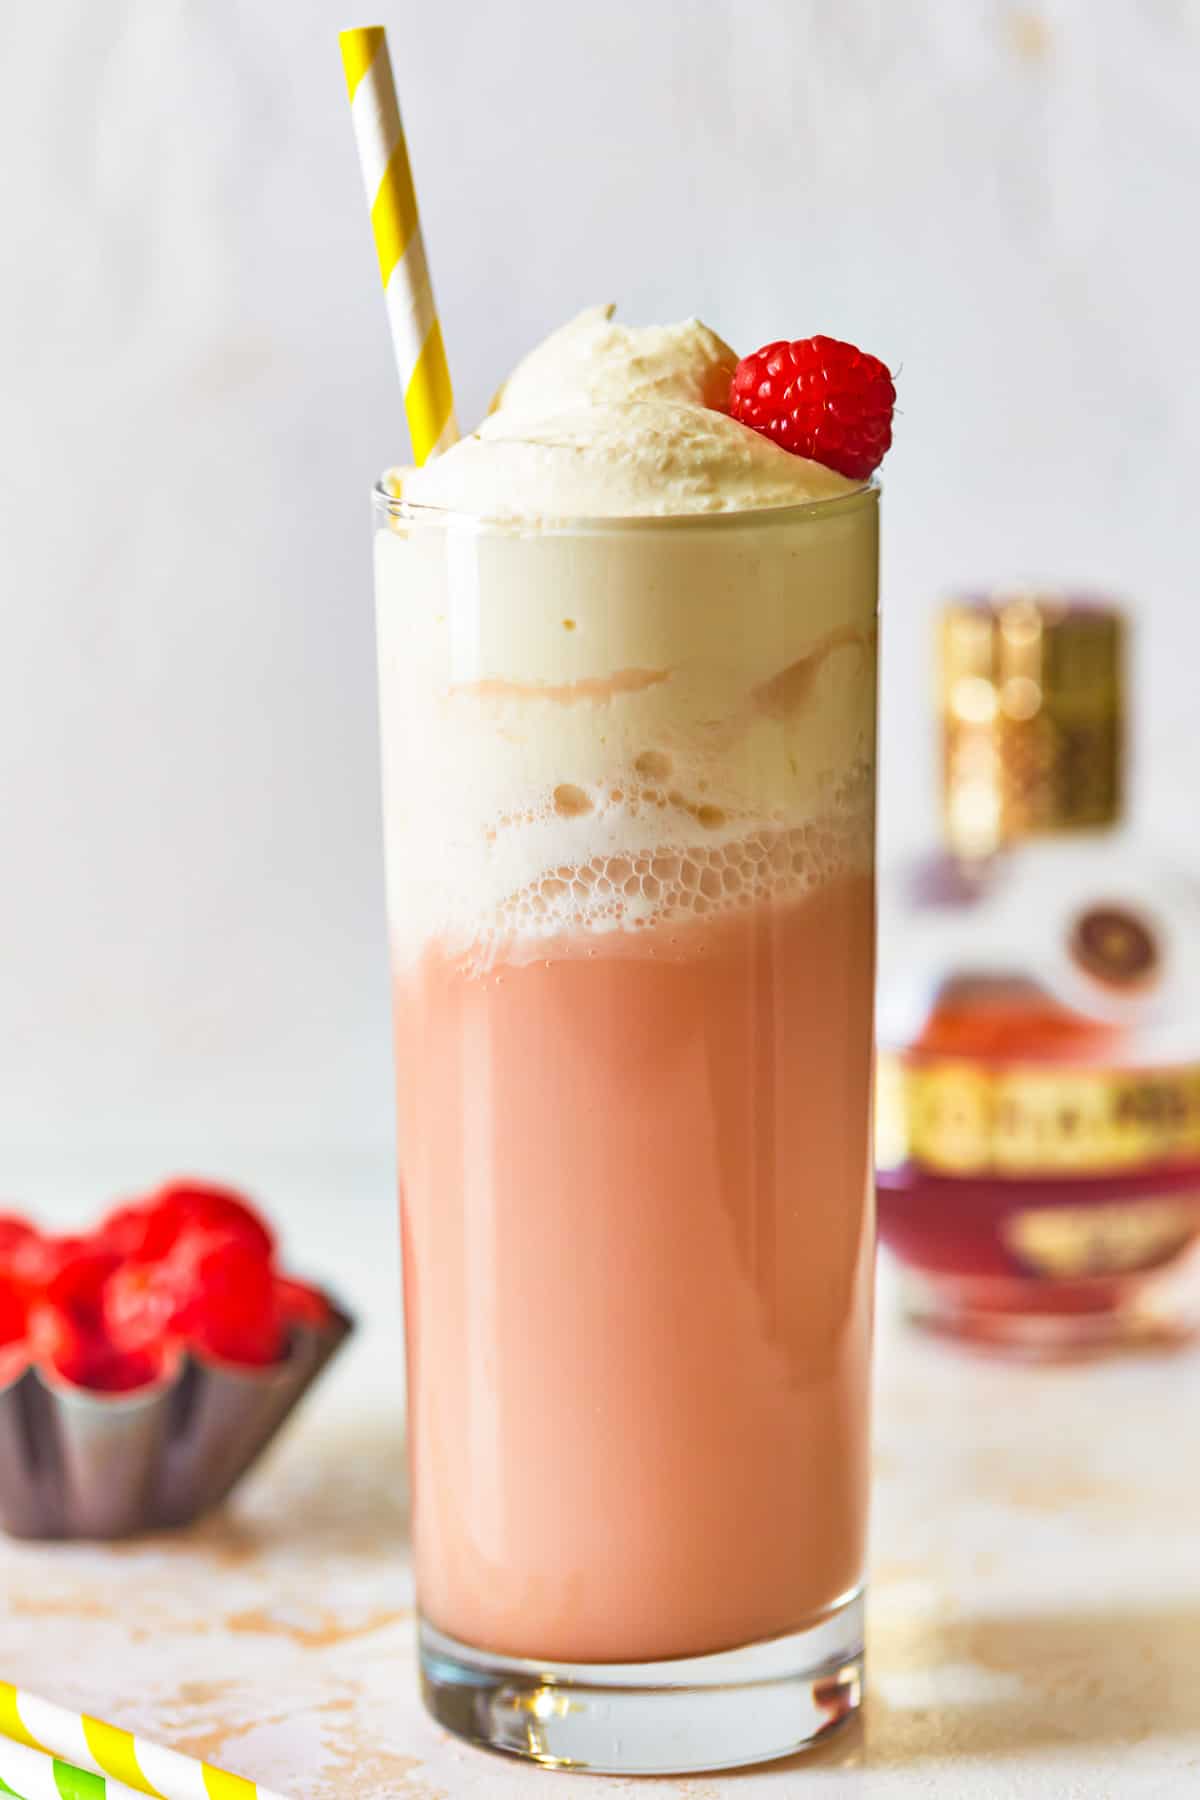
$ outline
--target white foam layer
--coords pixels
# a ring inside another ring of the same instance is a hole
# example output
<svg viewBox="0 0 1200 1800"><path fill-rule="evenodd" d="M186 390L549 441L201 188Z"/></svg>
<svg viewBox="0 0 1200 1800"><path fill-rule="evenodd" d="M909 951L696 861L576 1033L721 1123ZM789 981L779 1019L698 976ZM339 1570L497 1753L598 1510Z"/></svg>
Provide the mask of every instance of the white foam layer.
<svg viewBox="0 0 1200 1800"><path fill-rule="evenodd" d="M546 865L509 894L469 943L452 946L481 970L500 957L516 961L535 958L545 942L664 930L739 912L757 905L793 903L828 881L870 869L874 844L869 771L864 769L853 785L858 803L844 796L836 811L801 825L748 826L747 822L722 819L710 842L696 838L696 808L681 809L652 790L631 801L624 796L612 803L611 833L619 848L591 858ZM505 822L503 833L513 832L523 862L544 863L536 851L537 818Z"/></svg>
<svg viewBox="0 0 1200 1800"><path fill-rule="evenodd" d="M874 722L873 507L830 537L804 523L794 533L732 534L697 560L669 532L647 539L470 539L452 545L449 531L379 534L379 629L389 885L396 956L412 961L433 938L484 968L498 956L521 958L563 933L595 937L713 915L769 898L798 897L820 881L869 864ZM747 581L746 603L735 613L728 596L733 576ZM812 593L791 588L808 571L826 577ZM689 581L681 594L667 584L681 560Z"/></svg>

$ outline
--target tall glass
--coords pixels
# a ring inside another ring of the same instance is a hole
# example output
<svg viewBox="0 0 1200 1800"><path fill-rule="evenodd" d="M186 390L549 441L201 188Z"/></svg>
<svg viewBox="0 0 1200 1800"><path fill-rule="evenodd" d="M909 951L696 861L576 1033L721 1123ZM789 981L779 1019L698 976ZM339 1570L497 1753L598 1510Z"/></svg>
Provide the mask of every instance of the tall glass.
<svg viewBox="0 0 1200 1800"><path fill-rule="evenodd" d="M870 1177L877 492L868 487L841 500L755 513L505 527L376 498L376 556L384 773L398 1073L411 1471L424 1690L430 1711L459 1735L544 1762L631 1773L734 1766L790 1752L853 1711L860 1693L873 1230Z"/></svg>

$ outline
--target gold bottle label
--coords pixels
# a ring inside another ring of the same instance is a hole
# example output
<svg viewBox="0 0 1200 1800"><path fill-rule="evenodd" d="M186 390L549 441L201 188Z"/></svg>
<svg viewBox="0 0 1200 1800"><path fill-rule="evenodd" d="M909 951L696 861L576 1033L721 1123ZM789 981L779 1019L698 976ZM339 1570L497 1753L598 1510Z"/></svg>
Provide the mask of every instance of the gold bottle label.
<svg viewBox="0 0 1200 1800"><path fill-rule="evenodd" d="M1022 1064L989 1067L963 1059L880 1055L877 1088L877 1161L885 1170L912 1161L934 1172L960 1176L996 1175L1009 1177L1127 1172L1143 1167L1200 1160L1200 1065L1131 1071Z"/></svg>
<svg viewBox="0 0 1200 1800"><path fill-rule="evenodd" d="M1034 1274L1047 1279L1068 1280L1117 1276L1153 1268L1174 1258L1200 1230L1200 1199L1144 1199L1132 1204L1114 1203L1058 1206L1023 1210L1007 1217L1000 1232L1010 1252Z"/></svg>

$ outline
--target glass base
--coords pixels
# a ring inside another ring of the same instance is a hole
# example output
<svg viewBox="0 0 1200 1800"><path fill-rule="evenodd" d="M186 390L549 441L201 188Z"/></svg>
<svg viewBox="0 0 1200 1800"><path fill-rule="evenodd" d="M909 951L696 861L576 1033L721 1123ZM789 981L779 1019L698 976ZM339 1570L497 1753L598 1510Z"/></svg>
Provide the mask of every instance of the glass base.
<svg viewBox="0 0 1200 1800"><path fill-rule="evenodd" d="M1167 1280L1128 1279L1069 1284L987 1278L930 1277L907 1270L902 1277L902 1298L906 1317L920 1328L984 1349L1027 1360L1053 1360L1139 1349L1168 1349L1192 1342L1197 1332L1195 1295Z"/></svg>
<svg viewBox="0 0 1200 1800"><path fill-rule="evenodd" d="M858 1590L805 1630L711 1656L620 1665L544 1663L489 1654L450 1639L422 1620L420 1642L423 1696L429 1712L443 1727L469 1742L556 1769L635 1775L677 1774L733 1768L780 1758L815 1742L856 1712L861 1700L863 1673L863 1594Z"/></svg>

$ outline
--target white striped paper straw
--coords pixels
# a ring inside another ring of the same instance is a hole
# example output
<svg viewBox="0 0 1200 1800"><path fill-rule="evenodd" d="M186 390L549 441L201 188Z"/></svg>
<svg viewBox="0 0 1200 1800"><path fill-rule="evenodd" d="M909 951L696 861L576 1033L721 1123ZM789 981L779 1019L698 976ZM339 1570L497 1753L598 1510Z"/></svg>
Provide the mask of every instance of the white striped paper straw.
<svg viewBox="0 0 1200 1800"><path fill-rule="evenodd" d="M373 26L341 32L340 42L357 144L415 461L418 465L458 439L449 371L424 248L416 198L384 29Z"/></svg>
<svg viewBox="0 0 1200 1800"><path fill-rule="evenodd" d="M134 1800L147 1795L153 1800L285 1800L282 1796L252 1782L165 1748L85 1714L78 1714L0 1681L0 1778L23 1800ZM28 1791L21 1781L41 1783Z"/></svg>

